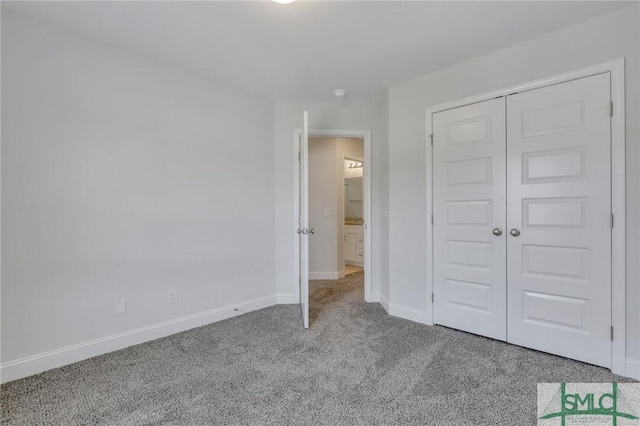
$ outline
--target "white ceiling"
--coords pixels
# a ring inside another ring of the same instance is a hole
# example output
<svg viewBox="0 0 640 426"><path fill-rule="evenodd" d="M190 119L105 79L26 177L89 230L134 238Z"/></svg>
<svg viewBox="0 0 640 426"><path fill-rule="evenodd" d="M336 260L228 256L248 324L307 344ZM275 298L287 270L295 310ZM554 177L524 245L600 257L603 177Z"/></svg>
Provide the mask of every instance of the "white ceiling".
<svg viewBox="0 0 640 426"><path fill-rule="evenodd" d="M332 100L332 90L339 88L348 90L350 100L372 100L381 98L387 87L452 65L628 6L631 2L493 2L379 1L301 1L288 5L280 5L270 1L160 2L135 1L123 2L3 2L2 5L25 14L66 27L117 47L165 63L176 65L236 88L276 101L302 101L319 102Z"/></svg>

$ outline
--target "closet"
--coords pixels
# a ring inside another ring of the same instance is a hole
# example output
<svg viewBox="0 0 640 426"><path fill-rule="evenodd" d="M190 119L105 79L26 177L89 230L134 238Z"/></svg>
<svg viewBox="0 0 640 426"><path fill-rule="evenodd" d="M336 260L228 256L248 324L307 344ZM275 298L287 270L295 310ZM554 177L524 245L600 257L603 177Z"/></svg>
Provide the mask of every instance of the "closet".
<svg viewBox="0 0 640 426"><path fill-rule="evenodd" d="M433 239L434 323L605 367L611 367L611 226L610 73L592 76L439 112L432 114L433 142Z"/></svg>

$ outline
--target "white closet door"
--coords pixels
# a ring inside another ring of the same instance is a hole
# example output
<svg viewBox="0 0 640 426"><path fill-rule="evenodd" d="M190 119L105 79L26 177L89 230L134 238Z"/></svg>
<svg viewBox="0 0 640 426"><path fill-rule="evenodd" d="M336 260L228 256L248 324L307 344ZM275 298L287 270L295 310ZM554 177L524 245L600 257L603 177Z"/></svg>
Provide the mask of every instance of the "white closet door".
<svg viewBox="0 0 640 426"><path fill-rule="evenodd" d="M506 252L506 232L499 235L505 225L505 98L501 98L433 114L433 145L434 277L434 321L438 324L501 340L506 340Z"/></svg>
<svg viewBox="0 0 640 426"><path fill-rule="evenodd" d="M610 152L610 76L606 73L507 97L508 175L508 244L508 342L610 368L611 360L610 328L611 321Z"/></svg>

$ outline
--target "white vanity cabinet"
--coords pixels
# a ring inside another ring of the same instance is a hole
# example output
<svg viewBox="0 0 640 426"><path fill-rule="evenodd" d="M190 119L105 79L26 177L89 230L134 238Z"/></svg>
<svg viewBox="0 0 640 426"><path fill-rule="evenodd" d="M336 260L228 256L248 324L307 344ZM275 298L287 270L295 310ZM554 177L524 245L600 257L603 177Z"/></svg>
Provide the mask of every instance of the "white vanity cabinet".
<svg viewBox="0 0 640 426"><path fill-rule="evenodd" d="M363 225L344 225L344 255L345 263L350 265L363 266L364 258L364 232Z"/></svg>

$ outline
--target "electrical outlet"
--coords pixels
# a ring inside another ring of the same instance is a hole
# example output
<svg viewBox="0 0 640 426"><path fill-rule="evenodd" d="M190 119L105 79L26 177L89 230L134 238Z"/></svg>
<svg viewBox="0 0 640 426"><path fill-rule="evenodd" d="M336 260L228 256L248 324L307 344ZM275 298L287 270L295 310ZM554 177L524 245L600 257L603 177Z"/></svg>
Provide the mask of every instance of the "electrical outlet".
<svg viewBox="0 0 640 426"><path fill-rule="evenodd" d="M177 288L173 288L168 290L168 302L169 304L173 304L178 302L178 292Z"/></svg>
<svg viewBox="0 0 640 426"><path fill-rule="evenodd" d="M114 301L114 316L119 316L126 315L127 311L126 299L117 299L115 300Z"/></svg>
<svg viewBox="0 0 640 426"><path fill-rule="evenodd" d="M324 218L325 217L330 217L330 208L325 208L323 211Z"/></svg>

